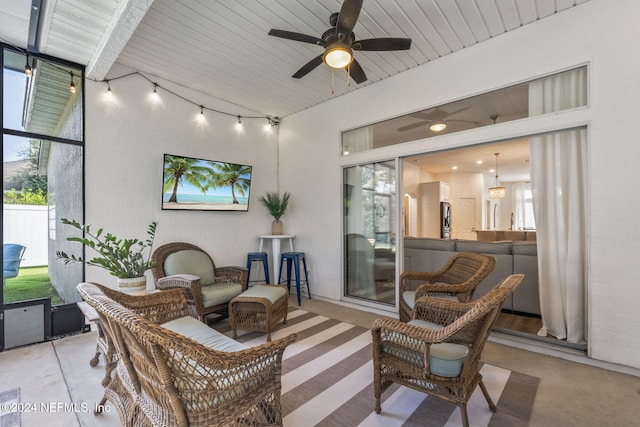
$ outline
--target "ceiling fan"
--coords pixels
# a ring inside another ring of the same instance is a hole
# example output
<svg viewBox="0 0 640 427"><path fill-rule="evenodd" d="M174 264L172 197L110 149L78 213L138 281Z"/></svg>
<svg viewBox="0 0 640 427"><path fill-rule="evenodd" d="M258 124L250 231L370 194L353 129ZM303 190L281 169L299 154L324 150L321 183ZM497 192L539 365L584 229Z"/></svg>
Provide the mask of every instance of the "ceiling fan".
<svg viewBox="0 0 640 427"><path fill-rule="evenodd" d="M297 71L292 77L298 79L303 77L323 62L333 68L345 68L357 84L361 83L367 80L366 74L353 55L353 50L368 51L385 51L408 50L411 46L411 39L405 38L378 38L357 40L353 31L362 7L363 0L344 0L339 13L333 13L330 18L331 27L319 37L283 30L271 29L268 34L272 36L318 45L324 47L326 52L314 58Z"/></svg>
<svg viewBox="0 0 640 427"><path fill-rule="evenodd" d="M402 132L429 125L430 131L439 132L446 128L448 122L460 122L471 123L477 126L482 126L482 123L467 120L449 119L449 117L469 109L470 107L465 107L451 112L437 108L433 111L428 113L426 112L418 112L410 114L408 116L420 119L421 121L400 127L396 130Z"/></svg>

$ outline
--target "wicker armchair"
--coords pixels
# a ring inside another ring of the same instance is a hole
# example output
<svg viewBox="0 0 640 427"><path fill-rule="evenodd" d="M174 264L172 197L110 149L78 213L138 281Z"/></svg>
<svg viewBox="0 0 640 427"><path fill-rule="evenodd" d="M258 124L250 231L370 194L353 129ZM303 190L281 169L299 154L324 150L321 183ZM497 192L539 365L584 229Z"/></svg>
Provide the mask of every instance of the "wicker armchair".
<svg viewBox="0 0 640 427"><path fill-rule="evenodd" d="M191 315L203 321L206 315L216 312L226 312L230 301L247 289L247 271L245 267L235 266L217 267L210 255L196 245L182 242L175 242L159 246L151 256L156 265L152 270L153 277L157 288L163 290L180 288L184 290ZM182 257L182 261L175 262L176 257ZM192 261L195 257L197 262ZM190 259L184 262L186 258Z"/></svg>
<svg viewBox="0 0 640 427"><path fill-rule="evenodd" d="M487 391L479 371L479 359L492 327L504 302L522 280L525 275L515 274L508 277L478 300L469 302L450 301L431 297L423 297L416 301L413 321L406 323L391 319L377 319L372 325L373 346L375 412L381 413L380 395L394 382L454 403L460 407L464 427L469 425L466 404L478 384L481 389L491 410L495 412L496 408Z"/></svg>
<svg viewBox="0 0 640 427"><path fill-rule="evenodd" d="M282 356L286 347L295 340L295 334L256 347L235 351L221 351L210 348L157 324L188 317L188 310L183 291L175 290L139 296L123 294L95 284L83 283L77 287L83 298L101 314L107 323L118 353L118 363L105 394L118 410L122 425L205 426L251 425L260 426L282 425L280 397L281 391Z"/></svg>
<svg viewBox="0 0 640 427"><path fill-rule="evenodd" d="M443 268L434 272L405 271L401 274L399 288L400 295L399 314L400 321L407 322L412 318L413 303L421 297L427 295L434 296L451 296L462 302L470 301L477 286L489 275L496 265L496 261L493 257L479 253L463 252L452 257Z"/></svg>

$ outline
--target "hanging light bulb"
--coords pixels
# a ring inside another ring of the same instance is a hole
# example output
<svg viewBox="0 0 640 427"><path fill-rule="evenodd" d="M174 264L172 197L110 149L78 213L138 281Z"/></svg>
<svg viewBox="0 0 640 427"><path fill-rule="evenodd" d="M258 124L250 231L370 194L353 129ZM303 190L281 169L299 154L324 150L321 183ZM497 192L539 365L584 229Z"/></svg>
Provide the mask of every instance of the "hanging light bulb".
<svg viewBox="0 0 640 427"><path fill-rule="evenodd" d="M241 116L239 115L236 117L238 118L238 122L235 124L235 128L237 131L241 131L243 128L241 120Z"/></svg>
<svg viewBox="0 0 640 427"><path fill-rule="evenodd" d="M70 72L71 79L69 89L72 94L75 94L76 92L76 87L74 83L73 76L73 72Z"/></svg>
<svg viewBox="0 0 640 427"><path fill-rule="evenodd" d="M154 83L154 87L152 95L154 99L158 99L159 97L158 92L157 94L157 90L158 84L156 83Z"/></svg>
<svg viewBox="0 0 640 427"><path fill-rule="evenodd" d="M27 78L32 78L33 74L33 71L31 66L29 63L29 56L27 55L26 59L25 70L25 74Z"/></svg>
<svg viewBox="0 0 640 427"><path fill-rule="evenodd" d="M200 123L204 123L205 121L204 110L204 106L202 105L200 105L200 113L196 116L196 120Z"/></svg>
<svg viewBox="0 0 640 427"><path fill-rule="evenodd" d="M498 157L500 153L495 153L496 159L496 174L495 179L494 186L488 189L490 198L493 199L501 199L505 197L506 193L506 188L500 185L498 170Z"/></svg>
<svg viewBox="0 0 640 427"><path fill-rule="evenodd" d="M109 80L106 80L107 86L108 86L107 89L107 93L109 97L113 96L113 93L112 93Z"/></svg>

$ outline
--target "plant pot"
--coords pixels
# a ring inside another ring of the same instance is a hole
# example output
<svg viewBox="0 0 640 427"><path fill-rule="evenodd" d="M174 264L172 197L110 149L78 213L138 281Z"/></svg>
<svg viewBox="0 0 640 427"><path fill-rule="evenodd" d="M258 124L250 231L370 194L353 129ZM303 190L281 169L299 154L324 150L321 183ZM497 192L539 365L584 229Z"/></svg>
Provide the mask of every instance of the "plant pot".
<svg viewBox="0 0 640 427"><path fill-rule="evenodd" d="M282 235L283 233L283 225L282 221L277 220L279 221L274 220L272 223L272 235Z"/></svg>
<svg viewBox="0 0 640 427"><path fill-rule="evenodd" d="M146 276L131 278L117 278L118 288L119 291L125 293L131 293L144 292L146 289Z"/></svg>

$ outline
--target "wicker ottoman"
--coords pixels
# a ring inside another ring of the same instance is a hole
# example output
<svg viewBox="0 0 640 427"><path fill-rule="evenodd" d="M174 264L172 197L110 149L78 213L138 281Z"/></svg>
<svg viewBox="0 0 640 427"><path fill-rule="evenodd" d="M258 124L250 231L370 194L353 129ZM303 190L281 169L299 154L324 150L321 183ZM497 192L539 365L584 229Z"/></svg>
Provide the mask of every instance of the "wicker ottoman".
<svg viewBox="0 0 640 427"><path fill-rule="evenodd" d="M262 332L267 332L267 342L271 341L271 333L275 325L283 318L283 324L286 324L288 308L288 294L286 286L274 285L255 285L233 299L229 304L229 317L231 326L233 333L233 338L237 338L237 329Z"/></svg>

